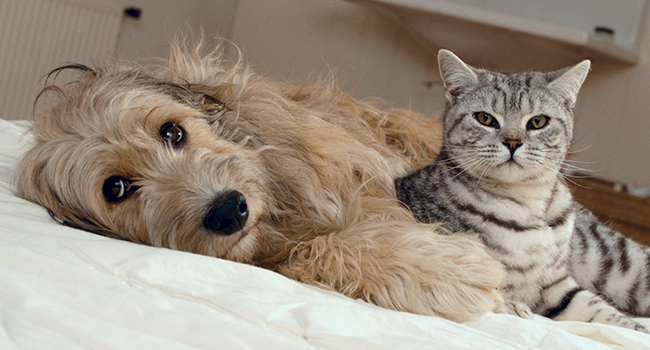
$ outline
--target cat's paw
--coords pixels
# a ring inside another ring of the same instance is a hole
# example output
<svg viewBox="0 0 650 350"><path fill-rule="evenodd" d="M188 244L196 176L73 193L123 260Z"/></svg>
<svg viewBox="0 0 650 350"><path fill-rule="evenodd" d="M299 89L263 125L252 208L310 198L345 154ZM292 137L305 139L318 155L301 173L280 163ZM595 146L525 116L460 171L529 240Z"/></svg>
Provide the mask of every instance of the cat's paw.
<svg viewBox="0 0 650 350"><path fill-rule="evenodd" d="M618 326L650 334L649 329L638 323L597 295L590 291L584 290L577 292L566 308L552 319L560 321L567 320L600 323Z"/></svg>
<svg viewBox="0 0 650 350"><path fill-rule="evenodd" d="M507 301L505 304L507 314L515 315L520 317L524 319L533 319L533 313L529 307L525 304L520 302L514 301Z"/></svg>

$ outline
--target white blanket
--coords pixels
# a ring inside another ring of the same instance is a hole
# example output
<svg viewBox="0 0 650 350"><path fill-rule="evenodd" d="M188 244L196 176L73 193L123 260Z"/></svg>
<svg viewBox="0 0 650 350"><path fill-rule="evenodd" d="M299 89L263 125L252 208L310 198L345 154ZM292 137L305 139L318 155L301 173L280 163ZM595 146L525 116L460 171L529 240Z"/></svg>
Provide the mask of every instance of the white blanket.
<svg viewBox="0 0 650 350"><path fill-rule="evenodd" d="M487 314L464 324L453 323L444 319L391 311L290 280L267 270L213 258L115 240L60 225L54 222L43 208L14 196L10 174L20 154L30 142L24 135L26 123L13 123L0 120L0 349L344 349L589 349L650 349L650 335L611 326L573 322L556 322L537 316L531 321L507 315ZM643 323L650 326L650 319L639 319Z"/></svg>

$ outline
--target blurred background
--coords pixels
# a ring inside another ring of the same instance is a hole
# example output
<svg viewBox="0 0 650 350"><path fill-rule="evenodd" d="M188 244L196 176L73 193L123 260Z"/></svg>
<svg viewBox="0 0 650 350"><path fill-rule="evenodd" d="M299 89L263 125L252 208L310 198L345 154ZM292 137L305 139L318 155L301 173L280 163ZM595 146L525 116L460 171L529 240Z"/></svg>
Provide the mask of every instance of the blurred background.
<svg viewBox="0 0 650 350"><path fill-rule="evenodd" d="M30 119L32 103L46 73L59 65L72 62L88 63L110 57L129 59L166 57L169 51L168 42L179 31L229 39L241 49L244 59L258 71L272 77L300 82L328 71L335 71L341 86L359 98L380 97L399 107L411 108L434 116L444 108L444 95L436 64L436 51L442 47L450 49L470 64L504 71L555 70L589 57L593 62L592 70L580 93L576 110L577 124L573 159L593 176L614 182L643 196L650 184L650 23L645 0L338 0L0 0L0 70L2 117L6 119Z"/></svg>

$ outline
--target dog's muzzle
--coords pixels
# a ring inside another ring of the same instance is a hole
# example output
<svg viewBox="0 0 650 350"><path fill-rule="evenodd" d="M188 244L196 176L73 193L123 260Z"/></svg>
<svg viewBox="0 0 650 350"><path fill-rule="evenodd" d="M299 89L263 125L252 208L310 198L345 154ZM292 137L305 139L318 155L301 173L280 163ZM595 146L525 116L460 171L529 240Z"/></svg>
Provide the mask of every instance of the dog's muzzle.
<svg viewBox="0 0 650 350"><path fill-rule="evenodd" d="M249 215L249 212L245 196L237 191L233 190L221 194L212 204L203 222L204 227L218 234L229 235L241 230L244 226Z"/></svg>

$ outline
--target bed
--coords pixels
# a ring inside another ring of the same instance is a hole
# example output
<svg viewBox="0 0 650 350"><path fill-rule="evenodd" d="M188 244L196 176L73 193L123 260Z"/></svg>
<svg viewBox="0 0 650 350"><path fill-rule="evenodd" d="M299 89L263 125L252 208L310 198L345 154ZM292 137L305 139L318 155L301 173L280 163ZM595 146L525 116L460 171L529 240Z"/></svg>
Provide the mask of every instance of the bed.
<svg viewBox="0 0 650 350"><path fill-rule="evenodd" d="M12 122L0 120L0 349L357 349L590 349L650 349L650 335L611 326L573 322L555 322L536 315L534 320L524 320L510 315L486 314L461 325L444 319L391 311L287 279L270 271L224 260L115 240L60 225L52 220L45 209L14 196L11 173L21 153L30 145L25 121ZM648 319L637 319L649 327Z"/></svg>

